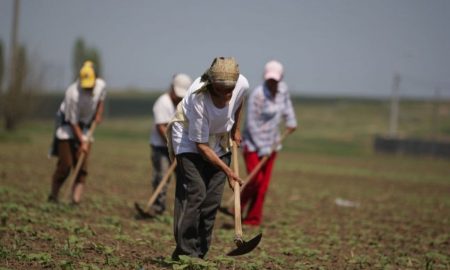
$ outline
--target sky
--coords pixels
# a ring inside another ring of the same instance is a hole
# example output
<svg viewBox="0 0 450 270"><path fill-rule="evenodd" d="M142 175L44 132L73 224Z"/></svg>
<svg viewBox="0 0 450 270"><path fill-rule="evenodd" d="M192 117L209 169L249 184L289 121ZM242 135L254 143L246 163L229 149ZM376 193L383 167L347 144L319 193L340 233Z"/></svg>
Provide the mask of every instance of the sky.
<svg viewBox="0 0 450 270"><path fill-rule="evenodd" d="M450 95L450 0L244 0L192 0L188 1L162 0L38 0L21 0L19 31L19 42L24 43L35 64L45 72L47 87L62 92L71 82L72 50L76 39L81 36L88 46L96 48L101 52L103 75L110 89L135 88L144 90L167 89L174 73L183 72L195 78L207 70L215 56L235 56L242 74L247 77L252 89L261 83L264 64L271 59L279 60L285 67L285 81L293 95L390 96L393 77L397 72L401 77L400 90L404 96L431 96L437 91L443 95ZM13 0L0 0L0 38L9 50L13 6Z"/></svg>

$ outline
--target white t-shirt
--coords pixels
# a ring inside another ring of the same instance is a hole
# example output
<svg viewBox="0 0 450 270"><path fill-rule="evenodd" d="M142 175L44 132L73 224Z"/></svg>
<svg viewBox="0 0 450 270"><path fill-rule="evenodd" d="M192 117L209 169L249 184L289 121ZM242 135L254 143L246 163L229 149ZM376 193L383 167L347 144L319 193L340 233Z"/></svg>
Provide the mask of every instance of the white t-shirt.
<svg viewBox="0 0 450 270"><path fill-rule="evenodd" d="M168 93L165 93L158 98L153 106L153 111L154 125L151 132L150 137L150 144L154 146L161 147L167 147L165 140L161 136L156 127L157 124L168 124L174 115L175 113L175 107Z"/></svg>
<svg viewBox="0 0 450 270"><path fill-rule="evenodd" d="M185 97L180 103L188 121L188 128L185 128L181 122L175 122L172 127L172 142L175 154L186 153L198 153L196 143L207 143L210 136L217 136L215 145L210 145L218 156L225 154L220 144L220 135L226 132L230 132L235 122L235 113L237 109L242 102L245 95L249 87L248 81L243 75L239 75L237 82L232 94L232 97L228 105L223 108L217 108L213 103L209 92L197 93L192 93L204 85L204 82L200 82L200 78L197 78L190 87Z"/></svg>
<svg viewBox="0 0 450 270"><path fill-rule="evenodd" d="M94 89L92 90L85 90L79 87L79 82L77 81L67 88L64 99L60 106L60 110L65 116L65 121L75 125L81 122L85 124L89 124L92 121L97 109L98 102L105 100L106 94L105 88L106 84L104 80L97 78ZM56 137L59 139L70 139L75 138L73 131L70 125L60 125L56 131ZM87 129L82 132L87 133Z"/></svg>

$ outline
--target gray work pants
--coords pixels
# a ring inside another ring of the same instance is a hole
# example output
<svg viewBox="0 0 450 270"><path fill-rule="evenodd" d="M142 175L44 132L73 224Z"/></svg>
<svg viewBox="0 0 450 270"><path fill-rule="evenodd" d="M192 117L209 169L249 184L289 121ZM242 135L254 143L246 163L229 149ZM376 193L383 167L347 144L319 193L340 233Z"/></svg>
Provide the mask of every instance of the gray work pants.
<svg viewBox="0 0 450 270"><path fill-rule="evenodd" d="M176 247L171 257L177 259L179 255L185 255L202 258L207 254L211 241L211 237L217 210L220 205L226 176L223 172L204 159L200 154L190 153L184 153L176 156L177 162L176 174L177 176L175 200L174 221L174 234L176 242ZM221 156L222 161L229 165L231 160L231 153Z"/></svg>
<svg viewBox="0 0 450 270"><path fill-rule="evenodd" d="M169 155L167 147L161 147L151 146L151 150L152 172L153 177L152 182L153 190L155 190L167 172L170 165ZM161 214L165 211L166 207L166 195L170 180L164 186L160 193L158 195L152 207L156 213Z"/></svg>

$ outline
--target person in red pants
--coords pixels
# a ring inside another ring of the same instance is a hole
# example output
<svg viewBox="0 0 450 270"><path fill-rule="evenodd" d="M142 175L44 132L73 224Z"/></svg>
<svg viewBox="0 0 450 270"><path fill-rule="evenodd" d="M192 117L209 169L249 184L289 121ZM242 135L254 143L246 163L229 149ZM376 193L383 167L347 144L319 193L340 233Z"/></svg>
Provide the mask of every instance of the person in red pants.
<svg viewBox="0 0 450 270"><path fill-rule="evenodd" d="M281 150L279 126L283 119L285 122L286 128L289 133L294 132L297 126L297 121L287 86L283 81L283 67L281 63L277 61L270 61L265 65L264 76L264 83L253 90L248 99L246 122L243 135L243 153L248 174L250 174L264 156L268 156L268 160L256 175L243 189L241 195L241 205L242 209L249 208L243 220L243 224L259 226L262 221L263 206L266 193L268 189L274 164L276 157L276 151Z"/></svg>

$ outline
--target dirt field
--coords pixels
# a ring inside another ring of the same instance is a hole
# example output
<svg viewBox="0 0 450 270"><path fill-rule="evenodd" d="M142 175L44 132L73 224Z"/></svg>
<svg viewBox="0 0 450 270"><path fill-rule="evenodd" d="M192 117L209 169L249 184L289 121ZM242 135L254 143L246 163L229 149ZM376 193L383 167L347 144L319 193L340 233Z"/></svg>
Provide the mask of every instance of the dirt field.
<svg viewBox="0 0 450 270"><path fill-rule="evenodd" d="M151 193L148 137L150 118L108 119L98 128L92 154L87 188L81 206L73 207L68 204L63 190L62 203L55 205L46 202L55 161L46 158L52 130L52 120L27 122L14 134L0 133L0 269L450 269L450 160L420 157L391 156L374 154L371 147L372 135L386 127L386 115L378 105L339 104L313 105L297 108L301 128L288 139L278 157L265 205L264 224L259 228L244 227L244 239L250 239L261 231L264 237L257 249L248 255L232 258L224 255L234 247L233 240L232 219L218 213L211 249L205 261L184 258L178 263L169 259L174 246L172 231L172 216L174 181L169 185L169 212L155 220L140 220L135 218L134 201L144 205ZM429 127L422 109L410 121L404 119L402 133L424 134ZM231 194L230 189L225 187L224 202ZM241 158L241 176L245 174ZM405 108L415 113L415 106ZM443 131L450 123L443 122Z"/></svg>

